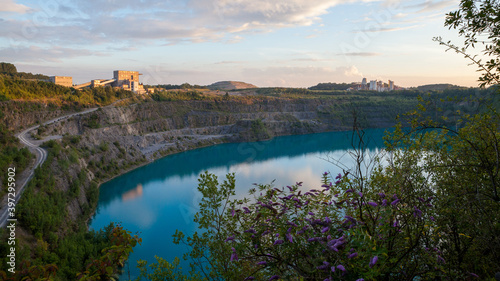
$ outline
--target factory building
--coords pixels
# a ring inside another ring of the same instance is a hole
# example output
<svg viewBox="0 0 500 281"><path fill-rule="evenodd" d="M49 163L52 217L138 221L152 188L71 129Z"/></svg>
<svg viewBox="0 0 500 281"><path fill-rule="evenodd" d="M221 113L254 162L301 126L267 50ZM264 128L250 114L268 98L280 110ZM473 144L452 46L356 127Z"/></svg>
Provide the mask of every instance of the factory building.
<svg viewBox="0 0 500 281"><path fill-rule="evenodd" d="M145 91L142 84L139 83L139 75L142 75L137 71L131 71L115 70L113 73L113 79L115 80L112 85L113 87L117 87L137 93L144 93Z"/></svg>
<svg viewBox="0 0 500 281"><path fill-rule="evenodd" d="M67 87L72 87L73 85L72 81L72 77L64 76L51 76L50 78L49 76L49 81L55 84Z"/></svg>

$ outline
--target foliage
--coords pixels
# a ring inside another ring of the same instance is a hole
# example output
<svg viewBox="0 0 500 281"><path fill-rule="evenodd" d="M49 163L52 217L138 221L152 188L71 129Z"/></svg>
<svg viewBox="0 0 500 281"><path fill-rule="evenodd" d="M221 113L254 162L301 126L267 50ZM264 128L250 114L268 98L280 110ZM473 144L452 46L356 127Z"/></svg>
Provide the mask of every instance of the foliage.
<svg viewBox="0 0 500 281"><path fill-rule="evenodd" d="M125 230L121 225L115 225L111 233L110 238L111 246L102 250L102 255L98 259L94 259L91 263L87 265L86 270L77 275L77 280L118 280L115 271L117 266L122 268L132 250L137 244L142 242L142 239L136 235L132 236L129 231Z"/></svg>
<svg viewBox="0 0 500 281"><path fill-rule="evenodd" d="M17 69L14 64L2 62L0 64L0 73L9 73L7 74L17 73Z"/></svg>
<svg viewBox="0 0 500 281"><path fill-rule="evenodd" d="M500 116L494 109L473 115L458 113L457 123L460 127L448 127L425 118L417 111L412 114L412 128L406 134L401 130L396 131L394 138L398 140L394 145L393 149L401 149L406 154L410 153L418 156L418 160L421 175L426 175L433 188L436 199L435 204L437 211L435 216L437 227L435 240L443 252L443 258L448 261L444 267L449 278L456 280L473 272L483 278L492 276L493 272L500 270L500 222L500 199L499 195L500 173L500 157L498 151L500 144L500 134L499 130Z"/></svg>
<svg viewBox="0 0 500 281"><path fill-rule="evenodd" d="M49 78L48 76L40 74L36 74L21 72L17 72L17 69L14 64L2 62L0 64L0 75L4 75L13 78L27 79L48 80Z"/></svg>
<svg viewBox="0 0 500 281"><path fill-rule="evenodd" d="M161 88L166 90L179 89L206 89L209 87L197 85L192 85L188 83L184 83L180 85L165 84L161 85L157 85L154 87L159 88Z"/></svg>
<svg viewBox="0 0 500 281"><path fill-rule="evenodd" d="M91 89L86 89L78 90L43 81L32 81L4 76L0 75L0 96L10 100L37 100L50 101L59 105L65 105L67 104L80 106L97 105L106 105L121 99L133 96L132 92L127 91L120 89L114 89L111 87L99 87Z"/></svg>
<svg viewBox="0 0 500 281"><path fill-rule="evenodd" d="M179 90L177 91L167 91L159 92L151 94L151 98L156 101L168 101L189 100L201 100L205 99L205 98L201 92L195 90L191 90L185 91Z"/></svg>
<svg viewBox="0 0 500 281"><path fill-rule="evenodd" d="M49 153L47 159L41 167L37 168L20 201L16 207L19 228L24 230L17 232L16 247L16 258L19 262L15 275L11 275L7 270L6 257L10 246L6 243L0 243L0 258L1 262L0 271L5 269L6 276L13 279L6 280L25 280L29 276L35 280L42 278L49 280L74 280L77 273L82 272L90 277L100 270L98 260L113 264L113 275L117 270L119 262L126 258L128 250L135 245L130 240L126 240L128 233L124 233L121 227L115 228L112 224L103 230L95 231L87 231L87 219L94 210L97 203L99 191L96 182L89 182L86 169L78 169L79 151L73 147L65 148L57 141L48 141L45 146ZM76 220L69 220L68 209L68 203L77 199L83 214ZM78 141L74 138L68 137L62 140L64 147ZM62 171L61 164L70 166L69 171L77 171L76 175L71 175L67 172ZM69 182L67 190L60 187L58 183L65 180ZM0 231L0 239L7 239L8 231ZM110 239L113 232L117 234L117 238ZM20 261L26 261L26 265L21 265ZM85 195L86 200L78 199ZM80 194L81 190L85 190L85 194ZM92 262L93 266L85 267ZM28 239L24 237L29 233Z"/></svg>
<svg viewBox="0 0 500 281"><path fill-rule="evenodd" d="M20 263L19 267L14 274L4 272L0 271L1 280L75 280L75 276L80 280L111 280L116 279L116 271L119 265L123 266L123 262L136 244L141 242L140 238L133 236L119 225L111 224L103 230L97 231L87 231L83 227L79 232L60 240L57 244L56 248L50 252L43 253L43 256L36 259L29 258Z"/></svg>
<svg viewBox="0 0 500 281"><path fill-rule="evenodd" d="M18 142L17 138L8 130L5 124L0 123L0 170L3 171L0 175L0 183L4 183L7 176L7 171L9 167L15 167L17 174L21 173L28 165L32 157L32 156L27 148L23 148L19 149L17 146ZM0 190L0 198L5 194L7 190L5 187ZM2 118L3 113L0 111L0 118Z"/></svg>
<svg viewBox="0 0 500 281"><path fill-rule="evenodd" d="M434 40L463 55L478 66L478 71L483 72L479 80L481 86L491 85L500 83L500 48L497 47L500 45L500 26L498 20L498 16L500 12L500 3L495 0L461 0L460 5L458 10L448 13L444 26L458 30L459 35L465 38L463 47L455 46L451 41L445 42L440 37L436 37ZM482 56L469 54L470 48L475 48L476 45L483 45Z"/></svg>
<svg viewBox="0 0 500 281"><path fill-rule="evenodd" d="M344 83L319 83L318 85L311 87L310 87L307 89L314 90L318 90L327 91L338 90L343 91L348 89L356 85L356 83L348 83L350 84Z"/></svg>
<svg viewBox="0 0 500 281"><path fill-rule="evenodd" d="M305 190L300 183L284 188L275 188L270 185L259 185L257 190L250 191L257 196L252 200L231 200L229 196L234 195L234 175L227 175L227 179L219 186L216 176L207 173L200 176L199 189L204 196L195 220L203 230L185 240L181 232L176 233L175 242L186 241L192 250L189 255L193 261L192 265L209 280L263 280L299 278L315 280L354 280L361 278L368 280L413 280L416 276L429 279L439 275L442 267L440 254L431 243L432 201L427 189L415 190L404 190L398 186L389 184L381 171L369 182L361 184L361 179L338 175L332 184L325 173L321 189ZM422 179L416 178L411 183L417 185L422 184Z"/></svg>
<svg viewBox="0 0 500 281"><path fill-rule="evenodd" d="M158 261L149 265L152 271L149 273L147 261L142 260L138 261L138 267L140 271L140 275L136 280L138 281L145 277L146 280L157 281L163 280L188 281L194 281L205 280L200 275L196 274L192 276L188 277L182 273L182 269L179 265L180 261L179 258L175 258L172 264L171 264L162 258L157 256L154 258Z"/></svg>

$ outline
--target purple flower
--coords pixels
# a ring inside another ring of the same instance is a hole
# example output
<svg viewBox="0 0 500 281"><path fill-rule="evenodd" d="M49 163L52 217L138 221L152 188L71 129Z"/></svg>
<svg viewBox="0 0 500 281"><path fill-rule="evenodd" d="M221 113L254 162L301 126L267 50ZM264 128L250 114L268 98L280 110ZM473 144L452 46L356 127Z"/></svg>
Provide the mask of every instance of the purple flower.
<svg viewBox="0 0 500 281"><path fill-rule="evenodd" d="M345 267L342 265L338 265L337 268L338 269L344 272L346 271Z"/></svg>
<svg viewBox="0 0 500 281"><path fill-rule="evenodd" d="M328 270L329 264L329 263L325 261L324 260L323 265L317 267L317 269L322 270Z"/></svg>
<svg viewBox="0 0 500 281"><path fill-rule="evenodd" d="M386 195L383 193L378 193L378 194L381 198L385 198Z"/></svg>
<svg viewBox="0 0 500 281"><path fill-rule="evenodd" d="M292 193L293 189L291 186L287 186L287 187Z"/></svg>
<svg viewBox="0 0 500 281"><path fill-rule="evenodd" d="M279 245L283 244L284 241L280 239L281 240L276 240L273 245Z"/></svg>
<svg viewBox="0 0 500 281"><path fill-rule="evenodd" d="M276 238L280 236L279 232L278 234L277 232L275 235Z"/></svg>
<svg viewBox="0 0 500 281"><path fill-rule="evenodd" d="M391 205L395 206L396 205L400 202L400 199L397 199L393 201L392 200Z"/></svg>
<svg viewBox="0 0 500 281"><path fill-rule="evenodd" d="M277 275L272 276L269 280L269 281L278 279L281 278Z"/></svg>
<svg viewBox="0 0 500 281"><path fill-rule="evenodd" d="M320 231L323 233L328 232L329 231L329 227L325 227Z"/></svg>
<svg viewBox="0 0 500 281"><path fill-rule="evenodd" d="M373 207L377 207L379 205L377 203L373 202L369 202L366 204L373 206Z"/></svg>
<svg viewBox="0 0 500 281"><path fill-rule="evenodd" d="M371 268L375 265L378 260L378 256L374 256L370 261L369 263L369 267Z"/></svg>
<svg viewBox="0 0 500 281"><path fill-rule="evenodd" d="M246 233L250 233L254 234L257 232L253 229L249 229L244 231Z"/></svg>
<svg viewBox="0 0 500 281"><path fill-rule="evenodd" d="M264 231L261 235L262 236L264 236L270 233L272 233L268 230Z"/></svg>
<svg viewBox="0 0 500 281"><path fill-rule="evenodd" d="M307 213L312 216L316 215L312 212Z"/></svg>
<svg viewBox="0 0 500 281"><path fill-rule="evenodd" d="M338 180L336 181L335 182L336 186L337 185L341 183L341 182L342 181Z"/></svg>
<svg viewBox="0 0 500 281"><path fill-rule="evenodd" d="M332 266L331 269L332 272L335 272L335 268L336 270L335 266Z"/></svg>
<svg viewBox="0 0 500 281"><path fill-rule="evenodd" d="M292 243L293 243L293 238L291 234L289 233L288 233L285 235L289 242Z"/></svg>
<svg viewBox="0 0 500 281"><path fill-rule="evenodd" d="M233 208L231 211L231 214L234 218L235 214L235 210Z"/></svg>
<svg viewBox="0 0 500 281"><path fill-rule="evenodd" d="M332 223L331 219L329 217L325 217L325 223L330 224Z"/></svg>
<svg viewBox="0 0 500 281"><path fill-rule="evenodd" d="M328 172L324 172L323 175L323 176L327 176L328 174Z"/></svg>
<svg viewBox="0 0 500 281"><path fill-rule="evenodd" d="M231 248L233 253L231 255L230 259L231 263L233 261L238 261L238 258L235 248L231 247L233 248Z"/></svg>
<svg viewBox="0 0 500 281"><path fill-rule="evenodd" d="M477 274L473 273L468 272L470 273L468 274L476 278L480 278L479 277Z"/></svg>
<svg viewBox="0 0 500 281"><path fill-rule="evenodd" d="M398 227L399 221L397 220L395 220L393 224L393 227Z"/></svg>
<svg viewBox="0 0 500 281"><path fill-rule="evenodd" d="M236 238L234 237L236 236L232 235L228 237L225 241L225 242L232 241Z"/></svg>
<svg viewBox="0 0 500 281"><path fill-rule="evenodd" d="M251 212L247 207L243 207L245 213L251 213Z"/></svg>
<svg viewBox="0 0 500 281"><path fill-rule="evenodd" d="M446 263L444 259L439 255L438 254L437 259L438 263L442 263L445 264Z"/></svg>
<svg viewBox="0 0 500 281"><path fill-rule="evenodd" d="M435 218L432 216L430 216L431 221L435 221Z"/></svg>
<svg viewBox="0 0 500 281"><path fill-rule="evenodd" d="M335 179L341 179L342 177L343 176L339 173L336 177Z"/></svg>
<svg viewBox="0 0 500 281"><path fill-rule="evenodd" d="M414 217L419 217L419 219L422 215L421 209L420 211L415 205L414 210L414 214L413 212Z"/></svg>
<svg viewBox="0 0 500 281"><path fill-rule="evenodd" d="M345 191L345 193L354 192L352 189L349 189Z"/></svg>
<svg viewBox="0 0 500 281"><path fill-rule="evenodd" d="M358 195L361 197L363 197L363 193L362 192L358 192Z"/></svg>
<svg viewBox="0 0 500 281"><path fill-rule="evenodd" d="M362 278L358 279L355 281L364 281L364 279Z"/></svg>
<svg viewBox="0 0 500 281"><path fill-rule="evenodd" d="M357 252L353 253L348 256L348 259L350 259L358 256Z"/></svg>
<svg viewBox="0 0 500 281"><path fill-rule="evenodd" d="M257 265L265 265L268 263L264 261L260 261L262 262L258 262Z"/></svg>
<svg viewBox="0 0 500 281"><path fill-rule="evenodd" d="M385 199L383 199L382 204L382 206L387 206L387 200Z"/></svg>

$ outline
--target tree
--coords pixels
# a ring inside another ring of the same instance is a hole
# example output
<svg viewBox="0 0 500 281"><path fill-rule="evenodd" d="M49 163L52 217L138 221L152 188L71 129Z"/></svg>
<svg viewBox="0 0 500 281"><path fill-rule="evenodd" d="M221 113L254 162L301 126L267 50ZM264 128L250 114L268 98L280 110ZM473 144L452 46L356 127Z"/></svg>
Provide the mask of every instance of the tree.
<svg viewBox="0 0 500 281"><path fill-rule="evenodd" d="M0 64L0 73L14 74L17 73L17 70L14 64L8 63L3 62L1 63Z"/></svg>
<svg viewBox="0 0 500 281"><path fill-rule="evenodd" d="M500 2L493 0L461 0L460 5L458 10L448 13L445 23L450 29L457 29L460 36L464 37L464 47L455 46L451 41L444 42L440 36L433 39L471 60L473 64L477 65L482 75L479 79L481 87L483 86L500 83ZM481 50L482 56L469 54L469 51L477 46L478 44L484 48Z"/></svg>

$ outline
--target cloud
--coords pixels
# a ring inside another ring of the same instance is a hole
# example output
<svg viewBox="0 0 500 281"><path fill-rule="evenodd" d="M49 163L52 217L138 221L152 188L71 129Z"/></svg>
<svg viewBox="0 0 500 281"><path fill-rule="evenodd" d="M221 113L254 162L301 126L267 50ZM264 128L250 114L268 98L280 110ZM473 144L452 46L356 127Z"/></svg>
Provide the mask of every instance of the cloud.
<svg viewBox="0 0 500 281"><path fill-rule="evenodd" d="M219 61L221 62L216 62L213 64L220 65L236 64L243 64L248 62L245 61Z"/></svg>
<svg viewBox="0 0 500 281"><path fill-rule="evenodd" d="M371 33L382 32L391 32L404 30L411 29L421 26L419 25L411 25L413 26L397 27L384 27L378 26L380 27L371 28L362 30L354 31L359 33L360 32L362 33L367 32Z"/></svg>
<svg viewBox="0 0 500 281"><path fill-rule="evenodd" d="M325 67L302 67L285 66L281 67L271 67L262 69L258 68L249 68L245 69L241 72L242 77L252 77L254 84L264 87L272 87L276 86L291 87L308 87L312 84L326 81L331 82L360 81L362 77L362 74L356 66L343 66L335 68Z"/></svg>
<svg viewBox="0 0 500 281"><path fill-rule="evenodd" d="M458 9L458 5L459 1L457 0L435 0L437 1L431 0L426 0L425 2L410 6L408 7L413 8L415 8L420 9L416 12L419 13L425 13L439 11L445 9L443 8L448 8L451 6L456 6Z"/></svg>
<svg viewBox="0 0 500 281"><path fill-rule="evenodd" d="M109 44L117 41L132 44L145 39L149 39L160 45L168 45L186 42L215 42L236 43L242 40L244 34L269 32L286 27L310 25L320 20L320 16L326 14L329 8L343 2L339 0L277 0L270 2L266 0L191 0L164 1L142 0L110 0L106 1L90 0L77 0L48 8L35 6L33 15L22 20L9 20L0 27L4 32L0 36L6 37L5 31L16 34L20 37L26 37L26 25L34 32L28 38L31 43L70 44ZM9 1L4 8L15 5L25 12L30 8ZM33 21L35 17L45 21Z"/></svg>
<svg viewBox="0 0 500 281"><path fill-rule="evenodd" d="M31 9L30 8L24 5L15 3L15 1L13 0L3 0L0 6L0 12L11 12L23 14L29 11Z"/></svg>
<svg viewBox="0 0 500 281"><path fill-rule="evenodd" d="M349 56L368 57L378 56L382 55L380 53L370 52L353 52L349 53L343 53L338 55Z"/></svg>
<svg viewBox="0 0 500 281"><path fill-rule="evenodd" d="M98 52L94 52L87 50L76 49L61 47L44 48L36 46L31 46L27 47L22 47L14 48L10 47L2 49L0 49L0 61L21 62L60 62L64 59L85 56L102 56L105 54Z"/></svg>
<svg viewBox="0 0 500 281"><path fill-rule="evenodd" d="M354 66L350 66L352 67L349 67L344 70L343 71L345 76L348 77L363 77L363 74ZM337 69L336 71L341 71L341 69Z"/></svg>

